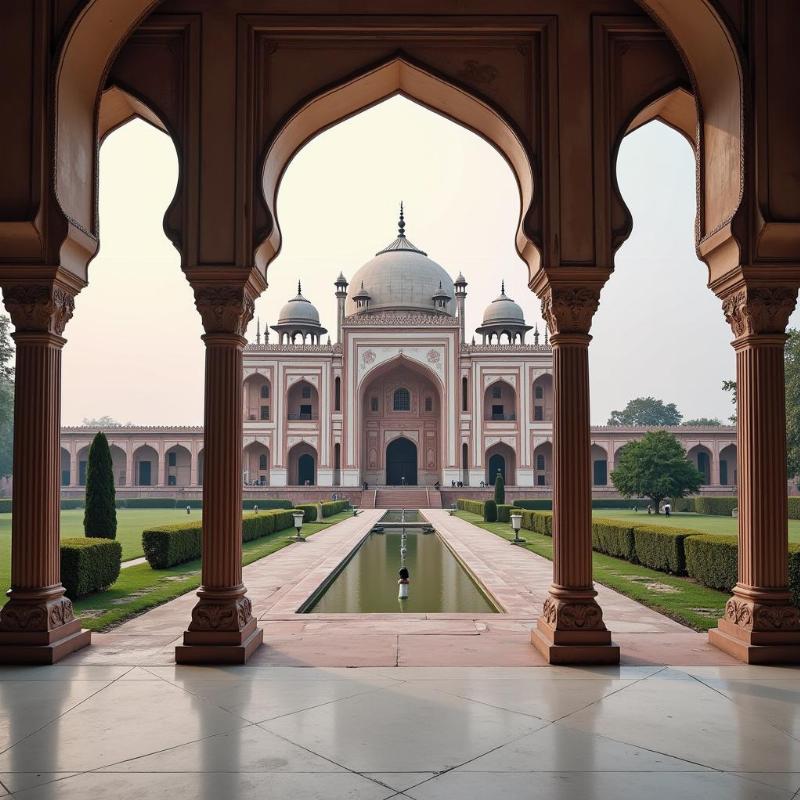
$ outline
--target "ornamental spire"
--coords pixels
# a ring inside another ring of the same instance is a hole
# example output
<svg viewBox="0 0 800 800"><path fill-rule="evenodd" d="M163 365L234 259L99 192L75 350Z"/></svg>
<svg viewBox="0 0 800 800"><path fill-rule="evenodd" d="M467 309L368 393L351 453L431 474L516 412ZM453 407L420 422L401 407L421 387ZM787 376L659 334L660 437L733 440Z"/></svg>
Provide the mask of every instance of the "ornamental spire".
<svg viewBox="0 0 800 800"><path fill-rule="evenodd" d="M298 282L297 293L298 297L301 296L301 282L299 279Z"/></svg>
<svg viewBox="0 0 800 800"><path fill-rule="evenodd" d="M504 278L501 282L501 296L505 296L505 291Z"/></svg>
<svg viewBox="0 0 800 800"><path fill-rule="evenodd" d="M400 211L398 225L398 238L405 238L405 229L404 212L403 203L401 200L400 207Z"/></svg>

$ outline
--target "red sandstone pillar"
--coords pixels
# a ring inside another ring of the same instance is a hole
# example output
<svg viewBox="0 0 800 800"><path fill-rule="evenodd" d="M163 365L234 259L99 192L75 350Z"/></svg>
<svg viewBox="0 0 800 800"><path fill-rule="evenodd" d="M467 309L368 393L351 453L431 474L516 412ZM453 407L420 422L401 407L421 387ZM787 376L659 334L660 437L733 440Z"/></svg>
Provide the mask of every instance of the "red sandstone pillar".
<svg viewBox="0 0 800 800"><path fill-rule="evenodd" d="M796 300L796 288L762 288L740 288L723 298L724 315L733 328L737 367L737 435L739 471L739 525L738 581L717 628L709 631L709 639L713 644L746 663L800 662L800 609L792 605L788 584L788 530L784 362L785 329Z"/></svg>
<svg viewBox="0 0 800 800"><path fill-rule="evenodd" d="M234 282L240 273L232 271L232 277L211 283L201 278L192 279L197 307L202 317L206 334L203 338L206 345L202 561L202 583L189 627L184 634L183 645L176 647L176 662L181 663L244 663L262 642L263 632L257 626L242 578L242 353L245 342L243 334L253 315L254 300L263 286L257 273L239 283Z"/></svg>
<svg viewBox="0 0 800 800"><path fill-rule="evenodd" d="M90 643L90 632L81 629L60 580L60 395L61 350L65 342L61 335L74 310L74 296L81 287L58 279L7 285L4 289L4 302L15 326L16 360L15 390L11 583L8 601L0 613L0 663L54 663L70 653Z"/></svg>
<svg viewBox="0 0 800 800"><path fill-rule="evenodd" d="M550 286L544 291L543 314L552 333L554 402L553 435L553 583L532 637L532 642L550 663L566 664L589 663L615 664L619 662L619 648L611 642L610 634L603 622L602 611L596 600L592 577L591 509L592 489L588 349L591 338L588 334L592 317L598 305L599 289L579 288L558 288Z"/></svg>

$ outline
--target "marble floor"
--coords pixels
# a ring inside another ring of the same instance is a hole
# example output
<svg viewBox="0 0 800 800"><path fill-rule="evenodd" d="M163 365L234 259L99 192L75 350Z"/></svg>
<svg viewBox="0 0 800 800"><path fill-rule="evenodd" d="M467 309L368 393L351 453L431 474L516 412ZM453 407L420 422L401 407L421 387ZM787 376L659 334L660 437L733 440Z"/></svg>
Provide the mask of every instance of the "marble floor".
<svg viewBox="0 0 800 800"><path fill-rule="evenodd" d="M800 796L800 673L797 669L735 666L579 668L465 667L318 668L310 667L215 667L58 665L38 668L6 668L0 671L0 795L27 800L141 800L336 799L488 800L677 798L789 800Z"/></svg>

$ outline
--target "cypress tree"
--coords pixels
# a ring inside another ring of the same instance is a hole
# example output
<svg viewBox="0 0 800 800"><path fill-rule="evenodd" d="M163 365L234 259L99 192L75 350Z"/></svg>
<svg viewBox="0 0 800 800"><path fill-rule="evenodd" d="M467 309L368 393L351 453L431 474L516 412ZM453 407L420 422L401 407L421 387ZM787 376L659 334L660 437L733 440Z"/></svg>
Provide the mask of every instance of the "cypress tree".
<svg viewBox="0 0 800 800"><path fill-rule="evenodd" d="M501 473L497 473L494 486L494 500L497 505L501 505L505 504L505 499L504 480Z"/></svg>
<svg viewBox="0 0 800 800"><path fill-rule="evenodd" d="M86 477L86 499L84 521L84 529L86 537L115 539L117 527L112 459L107 439L100 431L94 438L89 452Z"/></svg>

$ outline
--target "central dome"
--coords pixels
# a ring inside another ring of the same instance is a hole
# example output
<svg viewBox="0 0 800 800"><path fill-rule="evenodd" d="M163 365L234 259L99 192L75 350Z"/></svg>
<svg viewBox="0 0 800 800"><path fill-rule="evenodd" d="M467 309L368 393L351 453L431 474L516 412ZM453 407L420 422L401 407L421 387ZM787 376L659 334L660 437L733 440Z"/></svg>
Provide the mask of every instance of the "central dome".
<svg viewBox="0 0 800 800"><path fill-rule="evenodd" d="M414 246L405 236L402 205L397 238L360 268L352 278L346 304L346 315L367 311L392 310L409 310L452 315L454 302L454 283L444 268L429 258L426 253ZM370 299L366 308L358 309L354 295L363 291ZM437 308L435 296L440 298L442 308Z"/></svg>

